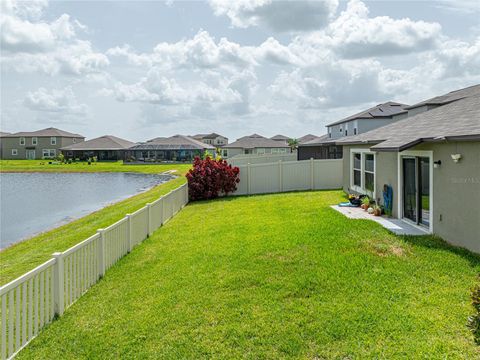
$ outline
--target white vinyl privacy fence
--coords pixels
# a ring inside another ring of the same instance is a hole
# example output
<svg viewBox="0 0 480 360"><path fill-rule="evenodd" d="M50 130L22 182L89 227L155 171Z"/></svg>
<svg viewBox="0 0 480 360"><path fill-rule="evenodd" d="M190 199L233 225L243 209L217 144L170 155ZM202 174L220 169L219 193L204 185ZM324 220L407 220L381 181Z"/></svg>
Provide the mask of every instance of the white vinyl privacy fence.
<svg viewBox="0 0 480 360"><path fill-rule="evenodd" d="M52 258L29 272L5 285L0 288L1 310L1 342L0 347L1 359L11 358L39 333L41 329L52 321L55 315L59 316L103 276L108 269L137 245L144 240L186 205L188 201L188 188L185 184L153 202L104 229L100 229L96 234L65 251L54 253Z"/></svg>
<svg viewBox="0 0 480 360"><path fill-rule="evenodd" d="M227 158L227 162L233 166L247 165L248 163L253 164L262 164L275 162L282 161L297 161L297 152L292 152L294 153L278 154L252 155L238 155L228 159Z"/></svg>
<svg viewBox="0 0 480 360"><path fill-rule="evenodd" d="M237 186L237 190L233 195L272 193L301 190L311 190L334 189L342 187L343 170L342 159L322 160L317 160L311 159L302 161L278 161L273 163L240 165L240 182Z"/></svg>

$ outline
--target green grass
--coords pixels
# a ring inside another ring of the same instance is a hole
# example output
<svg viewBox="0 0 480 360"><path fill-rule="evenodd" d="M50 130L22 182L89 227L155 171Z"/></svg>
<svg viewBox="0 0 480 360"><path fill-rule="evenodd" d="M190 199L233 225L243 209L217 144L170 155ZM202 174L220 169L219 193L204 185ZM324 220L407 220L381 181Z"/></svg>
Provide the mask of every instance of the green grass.
<svg viewBox="0 0 480 360"><path fill-rule="evenodd" d="M48 164L48 160L0 160L0 172L128 172L151 173L158 173L174 169L178 170L179 172L186 173L191 166L190 164L176 164L140 165L133 165L125 164L121 161L117 162L99 162L89 165L85 162L80 162L69 164Z"/></svg>
<svg viewBox="0 0 480 360"><path fill-rule="evenodd" d="M106 227L123 218L127 213L131 213L144 206L148 202L153 201L182 184L186 181L184 175L190 165L183 165L172 164L168 165L156 165L146 166L140 165L127 167L138 169L137 172L158 173L173 169L179 177L129 198L106 207L81 218L8 247L0 252L0 285L7 283L51 258L52 253L65 250L94 234L97 229ZM103 171L118 171L122 169L127 170L119 163L97 163L91 167ZM17 168L23 171L34 171L30 165L21 164L23 162L27 163L39 161L22 160L24 161L15 161L14 165L10 164L9 169ZM86 165L79 165L76 169L91 169ZM67 167L69 165L58 165ZM4 163L9 161L2 161Z"/></svg>
<svg viewBox="0 0 480 360"><path fill-rule="evenodd" d="M169 222L110 269L104 278L66 311L64 316L50 325L19 354L18 359L105 359L109 358L136 359L197 359L202 358L233 359L241 358L262 359L298 358L311 359L415 359L419 358L446 359L478 358L480 354L465 324L472 310L469 292L480 269L480 258L467 251L451 247L435 237L396 237L372 221L347 219L327 206L345 199L339 191L325 191L242 197L190 204Z"/></svg>

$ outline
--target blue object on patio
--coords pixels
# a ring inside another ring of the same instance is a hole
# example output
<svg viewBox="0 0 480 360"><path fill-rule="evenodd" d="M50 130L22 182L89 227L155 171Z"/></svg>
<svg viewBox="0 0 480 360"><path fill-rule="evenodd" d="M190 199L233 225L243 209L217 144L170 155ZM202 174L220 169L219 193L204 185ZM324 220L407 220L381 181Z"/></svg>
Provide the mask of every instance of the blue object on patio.
<svg viewBox="0 0 480 360"><path fill-rule="evenodd" d="M341 202L343 203L339 203L338 206L341 207L359 207L355 205L350 203L351 202Z"/></svg>
<svg viewBox="0 0 480 360"><path fill-rule="evenodd" d="M384 185L383 194L385 213L388 215L392 215L393 195L393 190L392 186L385 184Z"/></svg>

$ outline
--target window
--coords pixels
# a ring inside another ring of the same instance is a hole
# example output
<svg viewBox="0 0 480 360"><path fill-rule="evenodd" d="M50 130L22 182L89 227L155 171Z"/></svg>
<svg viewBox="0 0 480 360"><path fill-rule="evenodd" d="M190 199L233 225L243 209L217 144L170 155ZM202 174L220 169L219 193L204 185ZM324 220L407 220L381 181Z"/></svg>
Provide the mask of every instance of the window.
<svg viewBox="0 0 480 360"><path fill-rule="evenodd" d="M360 187L361 187L361 154L359 153L354 153L353 156L353 185Z"/></svg>
<svg viewBox="0 0 480 360"><path fill-rule="evenodd" d="M75 145L76 141L76 138L72 138L72 141Z"/></svg>
<svg viewBox="0 0 480 360"><path fill-rule="evenodd" d="M252 154L253 153L253 149L245 149L244 152L244 154Z"/></svg>
<svg viewBox="0 0 480 360"><path fill-rule="evenodd" d="M13 156L17 156L18 154L18 150L16 149L12 149L11 152L12 157Z"/></svg>
<svg viewBox="0 0 480 360"><path fill-rule="evenodd" d="M365 193L371 196L375 196L375 154L367 150L360 150L352 151L351 156L351 188L356 191L361 193Z"/></svg>
<svg viewBox="0 0 480 360"><path fill-rule="evenodd" d="M364 159L365 164L364 169L364 188L369 191L373 192L374 188L374 155L372 154L365 154Z"/></svg>
<svg viewBox="0 0 480 360"><path fill-rule="evenodd" d="M260 155L264 155L265 153L265 148L257 148L257 154Z"/></svg>
<svg viewBox="0 0 480 360"><path fill-rule="evenodd" d="M354 128L354 135L357 135L357 128Z"/></svg>
<svg viewBox="0 0 480 360"><path fill-rule="evenodd" d="M52 145L56 145L57 141L56 137L52 137L50 138L51 144Z"/></svg>
<svg viewBox="0 0 480 360"><path fill-rule="evenodd" d="M20 145L25 145L25 137L20 137L19 142Z"/></svg>
<svg viewBox="0 0 480 360"><path fill-rule="evenodd" d="M348 129L346 129L345 132L345 136L349 135L348 134Z"/></svg>
<svg viewBox="0 0 480 360"><path fill-rule="evenodd" d="M56 155L56 150L54 149L44 149L43 148L42 153L43 158L54 158Z"/></svg>
<svg viewBox="0 0 480 360"><path fill-rule="evenodd" d="M32 145L37 145L38 141L37 137L32 137Z"/></svg>
<svg viewBox="0 0 480 360"><path fill-rule="evenodd" d="M222 157L226 157L224 158L228 157L228 150L226 149L222 149Z"/></svg>

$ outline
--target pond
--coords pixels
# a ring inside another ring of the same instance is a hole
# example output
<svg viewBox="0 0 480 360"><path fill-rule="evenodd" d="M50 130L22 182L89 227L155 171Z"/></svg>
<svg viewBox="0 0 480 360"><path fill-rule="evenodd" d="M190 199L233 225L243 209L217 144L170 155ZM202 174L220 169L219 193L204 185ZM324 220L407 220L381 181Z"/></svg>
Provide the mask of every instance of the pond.
<svg viewBox="0 0 480 360"><path fill-rule="evenodd" d="M0 178L0 248L4 248L21 240L63 224L97 210L109 204L134 195L160 183L170 180L172 175L158 175L127 173L1 173Z"/></svg>

